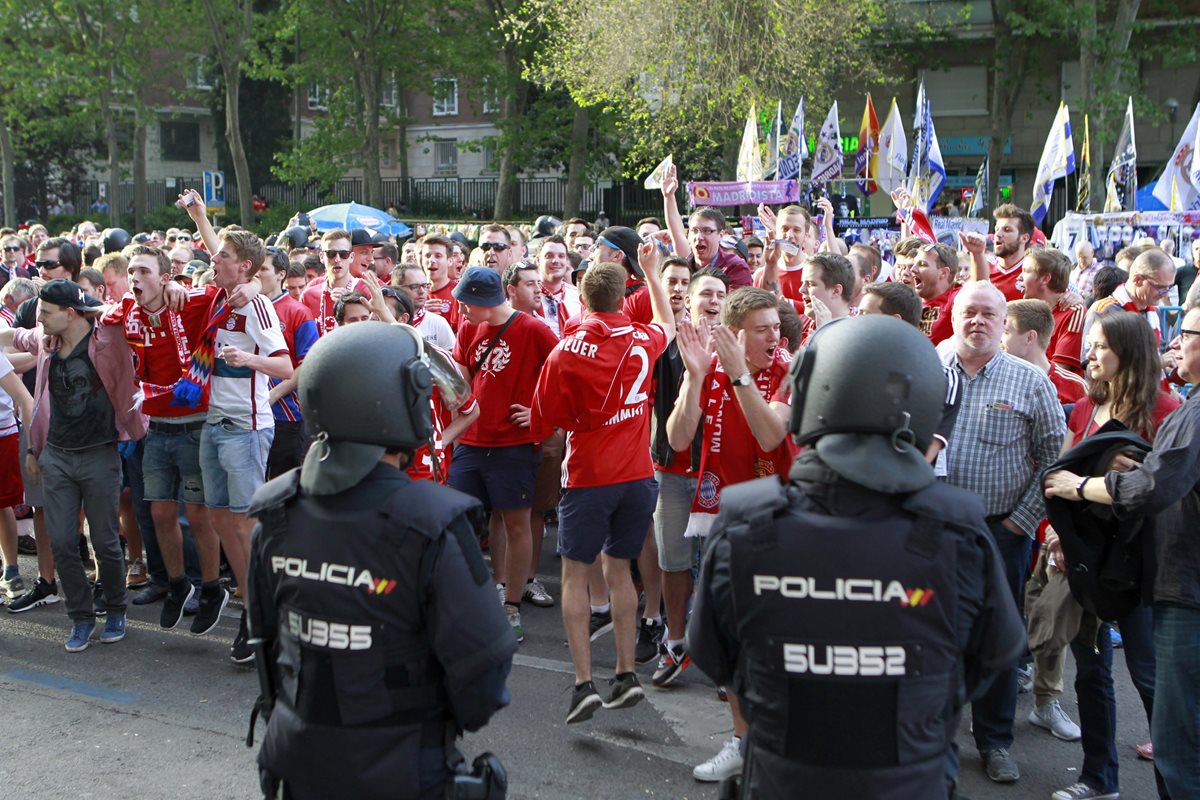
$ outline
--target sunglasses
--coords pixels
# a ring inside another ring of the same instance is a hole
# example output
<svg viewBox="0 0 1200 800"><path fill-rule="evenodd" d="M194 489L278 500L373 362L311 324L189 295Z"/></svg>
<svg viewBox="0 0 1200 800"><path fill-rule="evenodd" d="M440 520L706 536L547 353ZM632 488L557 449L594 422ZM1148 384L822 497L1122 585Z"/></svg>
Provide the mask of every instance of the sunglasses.
<svg viewBox="0 0 1200 800"><path fill-rule="evenodd" d="M498 251L503 251L508 249L510 245L498 242L486 242L480 244L479 248L485 252L491 250Z"/></svg>
<svg viewBox="0 0 1200 800"><path fill-rule="evenodd" d="M23 250L23 248L19 246L4 246L3 249L6 252L19 252Z"/></svg>
<svg viewBox="0 0 1200 800"><path fill-rule="evenodd" d="M60 260L36 260L34 263L38 269L46 269L60 266Z"/></svg>
<svg viewBox="0 0 1200 800"><path fill-rule="evenodd" d="M323 251L327 259L336 259L345 260L350 258L353 252L349 250L331 250L333 249Z"/></svg>

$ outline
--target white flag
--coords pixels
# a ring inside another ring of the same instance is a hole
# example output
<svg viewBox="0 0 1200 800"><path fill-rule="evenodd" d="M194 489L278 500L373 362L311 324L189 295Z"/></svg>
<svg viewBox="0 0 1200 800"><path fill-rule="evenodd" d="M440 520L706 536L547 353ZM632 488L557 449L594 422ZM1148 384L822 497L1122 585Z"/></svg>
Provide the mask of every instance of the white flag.
<svg viewBox="0 0 1200 800"><path fill-rule="evenodd" d="M763 174L763 167L759 145L755 105L751 104L739 151L736 181L761 181Z"/></svg>
<svg viewBox="0 0 1200 800"><path fill-rule="evenodd" d="M899 115L897 101L893 98L888 116L881 130L878 160L878 173L876 181L880 189L889 193L903 186L905 182L908 155L906 134Z"/></svg>
<svg viewBox="0 0 1200 800"><path fill-rule="evenodd" d="M672 155L668 155L663 161L658 164L649 176L644 180L644 188L647 190L658 190L662 188L663 180L666 172L672 164Z"/></svg>
<svg viewBox="0 0 1200 800"><path fill-rule="evenodd" d="M1175 208L1184 211L1200 210L1200 160L1195 157L1195 148L1200 142L1200 104L1198 104L1189 123L1166 165L1153 191L1154 196L1166 206L1172 209L1172 182L1178 197Z"/></svg>
<svg viewBox="0 0 1200 800"><path fill-rule="evenodd" d="M813 162L811 181L813 185L821 186L841 176L844 157L838 119L838 107L835 100L818 135Z"/></svg>
<svg viewBox="0 0 1200 800"><path fill-rule="evenodd" d="M1069 117L1069 109L1065 102L1061 102L1051 127L1036 174L1030 211L1036 223L1040 225L1047 214L1055 181L1073 173L1076 167Z"/></svg>

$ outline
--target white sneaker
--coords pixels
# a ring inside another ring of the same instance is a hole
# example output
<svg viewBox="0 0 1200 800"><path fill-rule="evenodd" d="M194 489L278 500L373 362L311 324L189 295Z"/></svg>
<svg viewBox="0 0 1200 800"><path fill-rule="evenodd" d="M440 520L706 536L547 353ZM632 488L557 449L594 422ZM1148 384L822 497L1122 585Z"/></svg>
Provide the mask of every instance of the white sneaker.
<svg viewBox="0 0 1200 800"><path fill-rule="evenodd" d="M1032 724L1050 731L1055 737L1065 741L1075 741L1081 739L1081 731L1078 725L1073 722L1061 707L1060 702L1056 699L1034 708L1029 714L1028 721Z"/></svg>
<svg viewBox="0 0 1200 800"><path fill-rule="evenodd" d="M1119 800L1119 793L1104 793L1096 790L1085 783L1079 782L1068 787L1057 791L1051 796L1052 800Z"/></svg>
<svg viewBox="0 0 1200 800"><path fill-rule="evenodd" d="M741 771L743 767L743 758L740 751L740 740L735 737L725 743L720 751L712 758L694 768L693 775L696 780L703 782L718 782Z"/></svg>

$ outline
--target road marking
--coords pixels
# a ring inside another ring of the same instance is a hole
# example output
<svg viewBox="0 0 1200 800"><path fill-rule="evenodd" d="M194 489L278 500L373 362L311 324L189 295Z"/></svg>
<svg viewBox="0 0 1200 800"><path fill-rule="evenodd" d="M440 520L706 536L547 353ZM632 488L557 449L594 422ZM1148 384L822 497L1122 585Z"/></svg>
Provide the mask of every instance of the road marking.
<svg viewBox="0 0 1200 800"><path fill-rule="evenodd" d="M55 675L27 670L15 670L4 673L4 677L14 680L118 704L133 704L141 698L139 694L83 682Z"/></svg>

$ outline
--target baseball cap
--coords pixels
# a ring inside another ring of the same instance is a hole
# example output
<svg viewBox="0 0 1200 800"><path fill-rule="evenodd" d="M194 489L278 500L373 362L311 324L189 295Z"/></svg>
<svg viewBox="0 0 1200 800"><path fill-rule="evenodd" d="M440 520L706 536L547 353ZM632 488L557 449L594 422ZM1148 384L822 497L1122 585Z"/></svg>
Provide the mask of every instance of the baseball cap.
<svg viewBox="0 0 1200 800"><path fill-rule="evenodd" d="M475 266L466 270L452 294L456 299L466 304L485 307L497 307L506 301L506 295L504 291L500 274L491 268Z"/></svg>
<svg viewBox="0 0 1200 800"><path fill-rule="evenodd" d="M387 242L387 237L381 234L366 228L356 228L351 231L351 247L370 246L377 246Z"/></svg>
<svg viewBox="0 0 1200 800"><path fill-rule="evenodd" d="M638 277L645 277L638 263L638 248L642 241L640 236L632 229L624 226L609 226L598 235L597 244L604 243L623 252L630 270Z"/></svg>
<svg viewBox="0 0 1200 800"><path fill-rule="evenodd" d="M65 279L56 279L48 282L42 287L39 293L39 298L46 302L66 308L70 308L80 313L101 311L101 301L90 296L76 282Z"/></svg>

